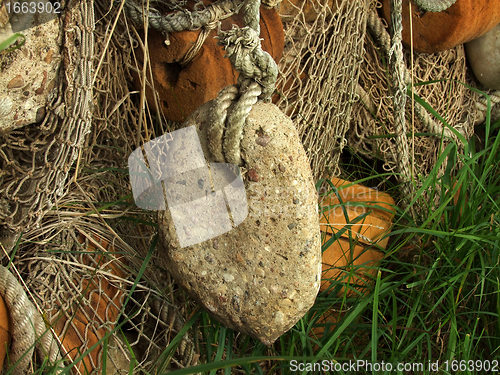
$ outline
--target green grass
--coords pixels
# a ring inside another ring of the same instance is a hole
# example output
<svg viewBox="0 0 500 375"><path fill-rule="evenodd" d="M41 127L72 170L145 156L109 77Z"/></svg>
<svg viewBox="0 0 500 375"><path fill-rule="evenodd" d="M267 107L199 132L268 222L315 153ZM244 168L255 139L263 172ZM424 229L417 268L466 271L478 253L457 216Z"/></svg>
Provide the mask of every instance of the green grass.
<svg viewBox="0 0 500 375"><path fill-rule="evenodd" d="M360 373L439 374L484 374L487 366L496 367L500 371L500 212L499 122L490 125L488 117L485 130L486 136L481 147L476 146L475 139L461 139L463 154L458 152L459 146L452 142L442 149L437 165L428 177L419 181L412 204L416 214L411 214L410 205L405 211L398 208L385 258L377 270L377 276L367 294L358 298L337 297L341 285L335 285L329 293L319 293L315 306L296 325L270 348L221 326L204 312L200 312L198 329L200 333L198 348L201 355L199 366L171 372L178 375L195 373L220 374L240 373L251 374L321 374L320 370L292 372L291 363L293 359L304 362L328 360L336 361L347 371L334 372L341 374ZM358 161L362 171L358 172L359 180L368 186L379 185L396 198L400 198L398 187L389 176L377 172L373 165ZM393 363L393 371L371 371L367 366L359 368L359 372L350 372L346 365L350 361L366 361L370 364ZM342 311L336 324L320 324L317 317L331 308ZM321 325L329 332L318 339L311 333L312 329ZM442 164L446 166L446 174L439 176L438 171ZM397 363L406 364L404 371L397 371Z"/></svg>
<svg viewBox="0 0 500 375"><path fill-rule="evenodd" d="M343 283L333 279L330 290L320 293L313 308L289 331L268 348L256 340L224 327L192 303L188 305L185 325L160 352L147 373L154 374L219 374L322 374L321 370L292 371L295 365L316 362L342 368L335 374L486 374L479 366L495 366L500 372L500 209L499 122L490 125L489 116L485 125L485 138L478 147L473 136L470 140L461 139L463 152L452 142L442 149L436 167L426 179L422 178L416 186L416 195L406 209L397 208L389 243L383 260L376 269L376 276L366 291L356 298L340 293ZM348 179L369 186L377 186L399 200L403 199L393 175L378 172L377 163L356 159L344 166ZM175 366L173 361L184 334L190 331L196 352L200 355L197 366L183 369ZM129 298L142 278L153 253L158 250L157 241L153 239L138 273L133 276ZM156 229L149 212L142 216L120 218ZM98 210L127 204L131 197L127 196L110 204L100 204ZM318 317L328 311L337 316L337 323L322 323ZM44 362L38 373L54 373L54 367ZM365 366L352 373L349 363L364 361ZM135 355L128 345L133 360L128 373L137 373ZM382 364L393 364L393 371L375 371ZM116 334L125 329L127 321L123 319L115 328ZM326 332L320 337L315 337L313 329L323 327ZM397 363L407 364L405 371L396 371ZM438 171L443 164L447 172L440 177ZM133 305L127 297L124 309ZM324 247L336 240L335 235ZM368 369L369 364L376 367L373 371ZM70 373L70 366L62 373ZM110 334L102 340L107 343ZM424 368L414 367L423 364Z"/></svg>

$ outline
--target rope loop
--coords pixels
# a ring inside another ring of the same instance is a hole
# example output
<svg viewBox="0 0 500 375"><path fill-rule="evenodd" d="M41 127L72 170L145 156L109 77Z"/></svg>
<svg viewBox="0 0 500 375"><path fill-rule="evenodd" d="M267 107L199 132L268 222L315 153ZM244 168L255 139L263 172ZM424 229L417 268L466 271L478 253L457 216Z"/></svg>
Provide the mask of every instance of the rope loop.
<svg viewBox="0 0 500 375"><path fill-rule="evenodd" d="M241 141L246 120L253 106L257 101L262 92L262 87L256 81L249 79L241 79L238 85L229 86L221 90L217 98L213 101L210 111L208 131L209 149L211 154L215 161L220 162L226 162L241 166L244 164L241 154Z"/></svg>

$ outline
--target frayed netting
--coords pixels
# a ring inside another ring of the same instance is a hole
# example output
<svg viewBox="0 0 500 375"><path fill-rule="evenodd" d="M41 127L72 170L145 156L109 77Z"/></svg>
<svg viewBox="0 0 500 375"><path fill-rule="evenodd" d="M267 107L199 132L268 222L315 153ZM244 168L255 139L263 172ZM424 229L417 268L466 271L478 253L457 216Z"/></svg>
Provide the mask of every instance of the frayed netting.
<svg viewBox="0 0 500 375"><path fill-rule="evenodd" d="M345 135L349 128L353 104L357 100L356 89L361 63L363 59L363 44L368 6L366 1L333 0L326 2L313 0L304 2L298 6L289 1L281 5L280 12L284 21L285 37L285 51L279 64L280 70L277 87L280 97L276 105L294 120L309 158L315 179L328 175L338 175L340 171L338 165L341 152L347 143Z"/></svg>
<svg viewBox="0 0 500 375"><path fill-rule="evenodd" d="M145 213L135 206L130 188L127 161L130 154L143 144L175 128L147 106L143 96L130 88L131 71L136 70L139 76L151 73L137 71L136 51L141 42L139 34L120 10L120 1L69 1L68 8L74 10L65 30L67 41L76 35L79 46L93 46L87 50L68 49L58 97L50 104L46 118L40 127L31 126L2 135L0 189L0 224L11 229L26 229L12 257L12 264L24 278L33 298L61 338L75 334L80 343L76 352L66 353L62 348L61 357L67 361L78 357L106 335L111 335L115 349L130 361L129 343L138 359L135 372L148 371L162 351L181 330L195 306L173 283L167 271L156 266L161 255L155 251L157 213ZM396 172L398 149L394 140L394 110L386 54L377 41L366 33L366 18L376 5L368 1L334 0L328 2L306 1L299 7L290 4L282 12L285 30L285 51L280 64L277 105L293 118L302 138L316 178L340 173L338 162L343 148L347 146L363 156L381 158L387 171ZM478 114L475 109L478 96L459 82L469 82L462 46L434 55L405 54L406 67L413 75L414 83L439 81L415 87L415 91L466 138L471 137ZM408 99L406 109L413 173L429 174L446 143L416 116L412 116L412 104ZM193 345L193 333L189 331L182 339L169 367L180 368L196 364L199 356ZM95 356L89 356L86 365L97 370L103 362L100 348ZM91 13L96 22L86 23ZM150 260L144 269L144 259Z"/></svg>
<svg viewBox="0 0 500 375"><path fill-rule="evenodd" d="M63 105L66 115L65 119L50 110L44 123L52 123L50 130L31 126L9 133L0 153L10 164L2 164L6 172L14 170L21 188L24 180L16 165L24 163L36 173L27 173L28 178L37 178L30 189L36 189L39 173L54 182L34 199L43 203L24 202L4 195L8 205L19 204L23 211L14 217L20 222L8 222L8 210L3 210L2 223L9 228L26 230L7 248L2 237L2 253L9 256L11 270L15 269L24 281L33 301L59 341L60 357L66 366L75 361L73 373L100 373L102 364L106 361L108 370L114 367L119 374L128 369L133 356L137 360L134 373L150 371L167 346L185 325L185 318L196 308L173 283L166 271L157 267L156 257L161 255L154 251L156 228L156 212L145 213L134 204L128 173L128 157L137 147L172 129L160 116L156 117L140 104L140 93L129 89L130 71L136 65L134 51L139 42L138 34L119 10L121 4L106 0L88 1L67 3L71 24L65 24L65 49L69 32L83 39L71 46L73 53L63 68L67 79L60 85L62 94L51 106ZM165 361L165 370L195 365L199 357L192 342L192 332L188 331L181 339L172 357ZM15 144L26 145L26 157L16 158L8 155L18 148ZM35 131L46 134L38 152ZM4 173L0 186L12 191ZM34 357L30 366L35 369L42 361ZM108 357L103 358L103 342L108 344ZM70 123L73 130L72 136L61 123ZM72 87L66 83L70 76L76 78ZM26 194L30 192L23 188L15 192ZM67 105L78 101L74 108ZM54 176L50 168L57 168Z"/></svg>
<svg viewBox="0 0 500 375"><path fill-rule="evenodd" d="M352 126L348 136L349 147L357 153L369 158L375 157L383 161L383 167L387 172L400 173L398 169L397 155L403 151L397 146L395 134L393 100L387 54L378 35L371 34L365 41L365 51L364 60L361 66L358 91L360 95L360 102L354 104ZM460 45L450 50L432 54L414 54L412 58L410 49L405 48L404 59L409 78L413 77L414 93L418 95L443 117L448 124L467 139L474 133L474 125L477 117L476 104L480 96L463 84L470 81L467 70L464 48ZM430 124L421 120L417 113L417 104L407 99L406 106L406 116L408 149L411 172L414 178L419 175L427 177L435 166L441 150L452 141L456 143L460 150L462 145L457 136L441 125L439 120L430 115ZM446 162L439 169L438 174L443 174Z"/></svg>

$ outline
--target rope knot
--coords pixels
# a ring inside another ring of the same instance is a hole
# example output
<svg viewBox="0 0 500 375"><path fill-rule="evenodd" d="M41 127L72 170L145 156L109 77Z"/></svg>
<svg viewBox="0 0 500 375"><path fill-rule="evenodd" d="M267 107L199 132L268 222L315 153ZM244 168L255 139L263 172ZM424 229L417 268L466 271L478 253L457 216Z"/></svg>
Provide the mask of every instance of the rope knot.
<svg viewBox="0 0 500 375"><path fill-rule="evenodd" d="M234 25L232 29L228 31L219 31L218 44L223 46L227 53L225 57L228 57L235 69L240 72L242 77L246 79L252 79L259 83L263 89L259 99L268 99L274 91L275 87L275 82L277 78L278 70L276 63L270 55L261 49L261 40L257 32L252 27L246 27L240 28Z"/></svg>

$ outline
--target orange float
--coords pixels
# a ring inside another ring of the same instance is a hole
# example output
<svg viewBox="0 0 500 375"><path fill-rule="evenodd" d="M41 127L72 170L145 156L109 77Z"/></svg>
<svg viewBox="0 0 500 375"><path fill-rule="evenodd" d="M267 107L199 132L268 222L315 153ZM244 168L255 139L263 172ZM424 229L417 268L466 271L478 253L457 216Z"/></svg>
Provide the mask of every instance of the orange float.
<svg viewBox="0 0 500 375"><path fill-rule="evenodd" d="M441 12L424 12L411 0L411 10L413 34L413 47L415 51L425 53L434 53L450 49L479 37L490 30L500 22L500 0L458 0L446 10ZM402 35L404 44L411 45L409 0L403 0L402 16L403 20L403 30ZM382 14L386 21L390 24L391 14L390 0L382 0Z"/></svg>
<svg viewBox="0 0 500 375"><path fill-rule="evenodd" d="M159 98L159 108L167 119L177 122L182 122L196 109L203 104L215 98L221 89L236 83L239 73L234 70L228 58L224 58L225 52L221 46L217 45L216 30L211 31L196 56L187 64L182 63L186 54L196 42L201 31L184 31L169 34L170 46L165 44L165 36L151 28L148 32L148 44L154 88ZM284 46L284 33L281 21L277 11L261 5L260 25L263 50L267 52L278 62L281 57ZM244 27L243 11L239 13L221 21L221 30L230 30L233 24ZM151 108L156 108L154 92L149 82L146 86L146 98ZM138 74L133 72L136 87L139 91L142 87ZM142 70L143 53L138 54L139 65L137 69ZM205 5L209 5L210 1L205 0Z"/></svg>
<svg viewBox="0 0 500 375"><path fill-rule="evenodd" d="M2 369L6 355L8 346L9 347L12 335L11 332L12 326L11 328L10 316L7 309L4 299L0 295L0 369Z"/></svg>
<svg viewBox="0 0 500 375"><path fill-rule="evenodd" d="M327 290L331 285L332 280L355 286L363 294L370 286L370 280L374 278L376 274L375 266L383 257L383 252L378 249L386 249L388 241L386 235L390 232L395 204L394 200L387 194L358 184L344 187L352 183L334 177L331 182L336 186L339 197L334 193L322 198L320 205L322 209L320 220L321 229L324 244L340 231L345 230L338 239L323 252L323 279L320 290ZM347 296L354 296L358 294L350 287L347 291ZM345 292L347 288L343 287L339 295Z"/></svg>
<svg viewBox="0 0 500 375"><path fill-rule="evenodd" d="M103 322L116 322L119 314L123 293L114 283L103 278L98 281L96 276L89 279L74 280L76 285L81 285L82 303L77 306L72 306L70 311L63 312L54 325L54 330L61 339L63 348L68 359L74 360L98 343L81 361L76 364L73 372L77 374L93 373L97 370L94 366L99 363L99 356L102 349L102 340L109 331L110 325L104 325ZM93 238L95 242L89 241L86 265L104 270L121 278L125 277L124 271L119 267L113 254L115 248L106 241L95 235ZM102 249L94 243L99 243L107 252L101 255ZM81 243L85 242L82 234L79 239ZM68 324L68 317L71 317L71 324Z"/></svg>

